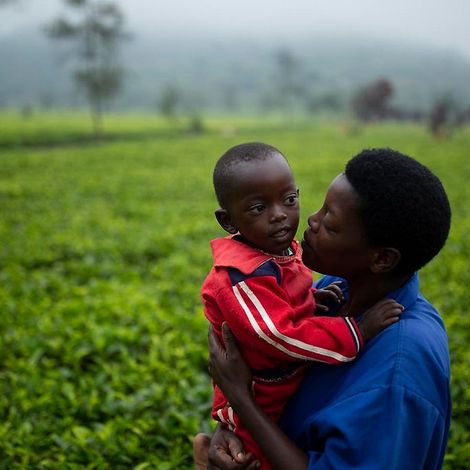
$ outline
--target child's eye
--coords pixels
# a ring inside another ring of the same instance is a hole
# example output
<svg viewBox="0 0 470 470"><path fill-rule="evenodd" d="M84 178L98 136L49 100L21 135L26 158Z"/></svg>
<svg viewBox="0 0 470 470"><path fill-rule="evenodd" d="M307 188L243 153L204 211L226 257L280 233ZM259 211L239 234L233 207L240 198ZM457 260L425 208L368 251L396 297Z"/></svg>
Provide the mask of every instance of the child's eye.
<svg viewBox="0 0 470 470"><path fill-rule="evenodd" d="M294 205L296 202L298 198L297 194L293 194L286 197L288 198L285 199L285 203L289 205Z"/></svg>
<svg viewBox="0 0 470 470"><path fill-rule="evenodd" d="M258 205L256 205L249 208L249 212L254 214L258 214L263 212L264 208L264 206L260 204Z"/></svg>

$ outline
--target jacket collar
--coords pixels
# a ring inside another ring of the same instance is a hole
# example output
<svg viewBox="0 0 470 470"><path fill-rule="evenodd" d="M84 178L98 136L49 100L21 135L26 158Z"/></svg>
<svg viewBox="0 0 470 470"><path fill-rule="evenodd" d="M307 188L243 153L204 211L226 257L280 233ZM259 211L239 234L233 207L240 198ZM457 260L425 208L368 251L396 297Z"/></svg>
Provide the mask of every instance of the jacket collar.
<svg viewBox="0 0 470 470"><path fill-rule="evenodd" d="M222 238L218 238L211 241L211 247L214 260L214 267L230 267L235 268L247 275L251 273L268 260L273 260L280 264L285 264L301 257L301 250L298 242L294 241L291 246L295 254L288 256L282 256L272 255L252 247L241 241L237 235Z"/></svg>

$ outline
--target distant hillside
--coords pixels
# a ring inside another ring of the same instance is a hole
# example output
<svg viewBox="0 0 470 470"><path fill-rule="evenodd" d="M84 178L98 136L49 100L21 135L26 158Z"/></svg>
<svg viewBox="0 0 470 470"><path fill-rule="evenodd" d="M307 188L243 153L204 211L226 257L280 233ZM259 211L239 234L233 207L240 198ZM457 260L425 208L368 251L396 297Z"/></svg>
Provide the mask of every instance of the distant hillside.
<svg viewBox="0 0 470 470"><path fill-rule="evenodd" d="M297 103L310 103L311 107L322 106L344 109L355 91L364 84L381 77L390 79L395 88L394 103L400 107L425 110L438 98L445 96L451 97L461 105L470 106L470 63L457 54L446 51L398 45L374 40L325 37L298 39L280 44L272 40L258 41L240 38L218 39L203 37L140 37L136 35L123 50L123 61L128 69L125 91L113 104L114 109L154 109L164 89L170 84L178 90L182 105L187 108L250 111L263 107L276 107L280 102L280 72L277 58L281 49L287 52L293 63L290 75L298 90ZM0 38L0 106L81 106L85 102L70 77L70 64L66 65L67 49L39 35L28 33Z"/></svg>

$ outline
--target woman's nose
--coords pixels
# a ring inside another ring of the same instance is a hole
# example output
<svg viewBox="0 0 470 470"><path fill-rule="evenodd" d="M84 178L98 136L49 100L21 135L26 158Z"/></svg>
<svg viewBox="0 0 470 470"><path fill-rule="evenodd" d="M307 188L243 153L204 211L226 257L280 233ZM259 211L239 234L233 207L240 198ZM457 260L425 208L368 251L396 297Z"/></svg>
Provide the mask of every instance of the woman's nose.
<svg viewBox="0 0 470 470"><path fill-rule="evenodd" d="M308 218L308 224L312 231L316 233L318 230L319 228L318 213L319 212L311 214Z"/></svg>

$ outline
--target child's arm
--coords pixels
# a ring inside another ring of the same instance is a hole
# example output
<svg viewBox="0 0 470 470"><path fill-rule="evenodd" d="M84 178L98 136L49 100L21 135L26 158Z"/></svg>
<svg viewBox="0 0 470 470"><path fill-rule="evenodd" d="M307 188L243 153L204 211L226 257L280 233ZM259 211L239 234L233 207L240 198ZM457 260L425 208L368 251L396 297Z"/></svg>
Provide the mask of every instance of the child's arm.
<svg viewBox="0 0 470 470"><path fill-rule="evenodd" d="M363 314L362 318L357 323L363 338L364 342L368 341L378 334L383 329L399 320L399 316L403 311L403 307L395 301L390 299L383 299L377 303ZM340 287L343 281L335 281L321 288L312 288L316 304L315 314L319 315L328 313L329 309L328 304L338 304L344 301L344 295Z"/></svg>
<svg viewBox="0 0 470 470"><path fill-rule="evenodd" d="M364 341L367 342L388 326L396 322L403 311L403 307L395 301L391 299L384 299L378 302L364 313L360 321L357 322ZM329 310L328 303L340 303L344 301L344 295L340 288L341 281L336 281L323 288L315 289L313 293L316 303L315 314L327 313Z"/></svg>
<svg viewBox="0 0 470 470"><path fill-rule="evenodd" d="M276 361L289 362L316 361L330 363L342 363L354 360L363 345L362 335L355 320L348 317L324 317L312 315L314 301L295 306L290 305L292 301L273 276L256 276L219 290L213 299L217 305L217 310L221 312L236 337L248 353L257 352ZM220 336L220 329L216 327L216 333Z"/></svg>

